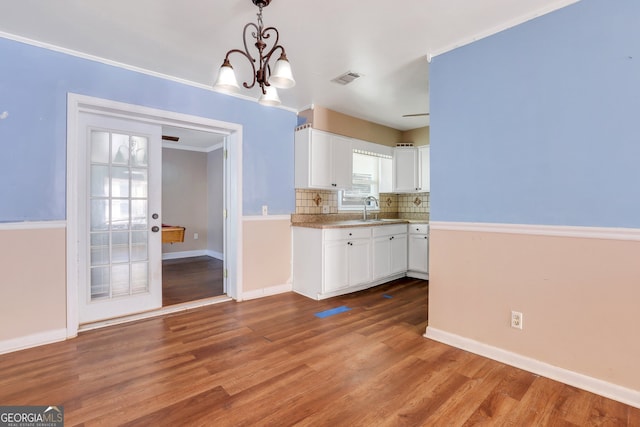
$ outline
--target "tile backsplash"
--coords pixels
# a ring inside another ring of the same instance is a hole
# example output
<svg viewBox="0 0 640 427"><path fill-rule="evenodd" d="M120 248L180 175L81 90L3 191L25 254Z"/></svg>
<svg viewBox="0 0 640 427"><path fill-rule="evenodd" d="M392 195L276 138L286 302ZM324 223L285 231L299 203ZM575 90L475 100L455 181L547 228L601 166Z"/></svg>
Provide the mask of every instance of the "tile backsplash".
<svg viewBox="0 0 640 427"><path fill-rule="evenodd" d="M309 214L338 213L338 206L337 191L323 190L316 190L296 189L296 214ZM323 206L327 206L329 211L330 212L323 212Z"/></svg>
<svg viewBox="0 0 640 427"><path fill-rule="evenodd" d="M388 217L394 217L410 219L424 219L428 220L430 204L428 191L423 193L400 194L390 193L381 193L379 199L380 209L380 213ZM327 213L334 214L338 213L338 192L329 190L318 190L296 189L296 214L320 214ZM328 212L323 212L323 206L327 206Z"/></svg>

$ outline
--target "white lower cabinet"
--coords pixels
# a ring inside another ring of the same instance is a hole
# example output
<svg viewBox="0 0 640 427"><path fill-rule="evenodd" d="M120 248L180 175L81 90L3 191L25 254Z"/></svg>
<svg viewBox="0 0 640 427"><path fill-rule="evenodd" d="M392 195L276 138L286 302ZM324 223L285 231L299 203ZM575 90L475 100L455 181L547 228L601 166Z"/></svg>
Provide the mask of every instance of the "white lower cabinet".
<svg viewBox="0 0 640 427"><path fill-rule="evenodd" d="M407 270L407 224L399 224L380 227L374 227L372 231L373 245L373 280L384 278L399 273L405 273Z"/></svg>
<svg viewBox="0 0 640 427"><path fill-rule="evenodd" d="M293 291L315 299L322 299L367 288L405 275L407 263L407 236L405 223L370 227L336 228L319 229L293 226ZM404 229L404 233L394 232L385 236L386 241L382 242L382 236L378 234L381 229L392 228L396 230ZM384 273L377 267L378 257L384 260L385 266ZM379 236L382 246L376 246L376 240ZM377 229L376 238L372 236ZM374 271L379 276L373 277Z"/></svg>
<svg viewBox="0 0 640 427"><path fill-rule="evenodd" d="M337 240L329 240L324 242L323 247L324 251L323 280L322 292L330 292L357 285L364 283L369 282L371 277L370 268L370 245L370 239L368 238L353 238Z"/></svg>
<svg viewBox="0 0 640 427"><path fill-rule="evenodd" d="M411 277L424 279L428 280L429 274L429 266L428 262L429 256L429 228L428 224L409 224L409 244L408 269L407 276Z"/></svg>

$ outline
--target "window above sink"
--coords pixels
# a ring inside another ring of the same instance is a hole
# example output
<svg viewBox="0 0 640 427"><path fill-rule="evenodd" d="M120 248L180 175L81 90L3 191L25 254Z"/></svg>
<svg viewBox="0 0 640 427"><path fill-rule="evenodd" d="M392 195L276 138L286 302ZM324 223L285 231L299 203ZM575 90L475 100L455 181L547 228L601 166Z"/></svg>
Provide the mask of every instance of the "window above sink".
<svg viewBox="0 0 640 427"><path fill-rule="evenodd" d="M340 191L338 197L338 210L363 210L363 199L369 196L372 196L379 200L379 194L390 191L392 178L392 156L358 149L354 149L352 157L353 168L352 175L352 188ZM374 211L379 210L379 206L375 206L374 201L367 201L367 209Z"/></svg>

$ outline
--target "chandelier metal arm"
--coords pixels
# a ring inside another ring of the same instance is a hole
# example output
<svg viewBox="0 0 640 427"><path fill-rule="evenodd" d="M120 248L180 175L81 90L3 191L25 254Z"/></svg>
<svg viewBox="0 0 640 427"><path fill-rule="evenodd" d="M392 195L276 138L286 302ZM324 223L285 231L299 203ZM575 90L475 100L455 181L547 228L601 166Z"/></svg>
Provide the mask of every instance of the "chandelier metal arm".
<svg viewBox="0 0 640 427"><path fill-rule="evenodd" d="M253 80L250 85L246 81L242 83L245 88L249 89L255 86L256 82L256 76L257 74L255 64L255 59L247 52L243 51L239 49L233 49L228 51L223 62L223 66L231 66L229 59L229 56L233 53L238 53L242 55L248 59L253 71L252 72Z"/></svg>
<svg viewBox="0 0 640 427"><path fill-rule="evenodd" d="M270 38L270 34L267 32L272 31L275 35L275 40L272 47L266 55L262 56L262 51L260 51L261 57L261 66L260 68L268 72L268 75L264 79L267 86L269 85L268 80L269 75L270 76L271 72L270 68L269 63L273 54L279 49L281 50L282 54L286 56L284 47L281 45L279 45L279 34L278 30L274 27L266 27L262 32L263 38L266 39Z"/></svg>
<svg viewBox="0 0 640 427"><path fill-rule="evenodd" d="M244 51L240 49L233 49L227 52L225 59L225 63L230 64L229 57L232 53L239 53L249 60L252 67L252 72L253 78L251 83L244 81L242 86L248 89L255 87L256 82L261 87L263 94L266 94L265 86L270 86L268 80L271 73L269 62L274 53L280 50L282 55L286 55L284 47L278 44L279 40L279 31L274 27L261 28L261 26L254 23L249 23L244 26L243 37ZM256 69L256 58L251 55L248 45L248 30L253 29L251 33L251 37L256 40L255 45L259 55L258 62L259 66ZM264 55L264 51L268 44L263 41L271 38L273 33L275 36L274 44L268 52Z"/></svg>

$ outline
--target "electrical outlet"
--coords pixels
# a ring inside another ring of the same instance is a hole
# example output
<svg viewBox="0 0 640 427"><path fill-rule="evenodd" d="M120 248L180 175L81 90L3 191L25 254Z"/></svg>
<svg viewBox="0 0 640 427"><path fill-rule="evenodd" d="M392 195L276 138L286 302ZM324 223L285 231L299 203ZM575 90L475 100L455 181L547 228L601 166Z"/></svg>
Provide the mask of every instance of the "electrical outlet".
<svg viewBox="0 0 640 427"><path fill-rule="evenodd" d="M194 233L193 235L193 239L196 240L200 239L199 238L199 234L198 233Z"/></svg>
<svg viewBox="0 0 640 427"><path fill-rule="evenodd" d="M263 205L262 208L262 215L264 216L268 215L268 207L267 205Z"/></svg>
<svg viewBox="0 0 640 427"><path fill-rule="evenodd" d="M511 327L514 328L522 330L523 328L523 315L521 312L513 311L511 313Z"/></svg>
<svg viewBox="0 0 640 427"><path fill-rule="evenodd" d="M327 205L323 205L322 208L322 213L325 214L329 213L330 209L329 211L329 206Z"/></svg>

